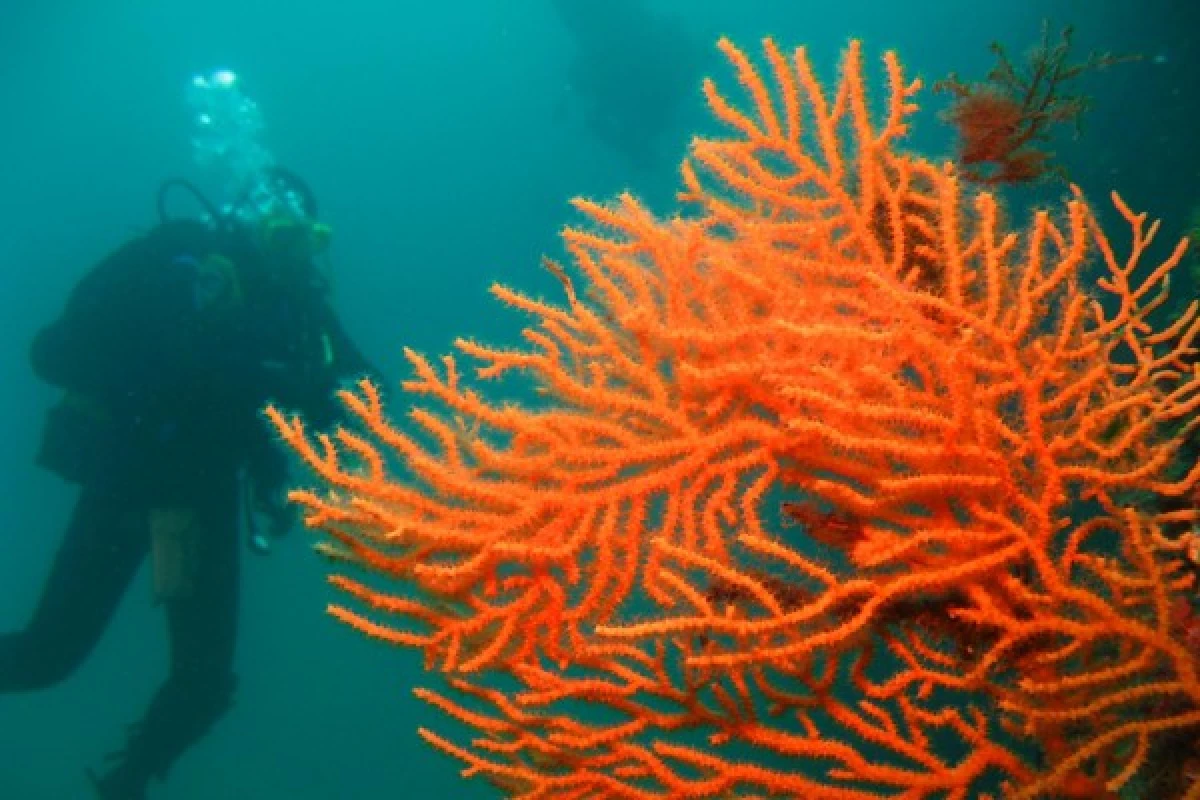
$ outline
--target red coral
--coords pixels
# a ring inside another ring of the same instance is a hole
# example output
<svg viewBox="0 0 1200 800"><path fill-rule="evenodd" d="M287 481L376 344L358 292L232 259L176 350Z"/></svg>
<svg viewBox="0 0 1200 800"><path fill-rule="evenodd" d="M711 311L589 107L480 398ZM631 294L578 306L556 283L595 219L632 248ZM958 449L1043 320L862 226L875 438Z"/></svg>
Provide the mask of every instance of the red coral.
<svg viewBox="0 0 1200 800"><path fill-rule="evenodd" d="M1043 25L1041 45L1030 55L1024 74L1010 61L999 43L991 45L998 62L983 82L970 84L960 81L953 75L935 84L935 90L950 92L955 98L946 115L959 133L959 160L967 177L983 184L1006 184L1031 182L1052 174L1063 174L1063 167L1053 162L1049 147L1053 127L1063 123L1073 123L1078 131L1082 116L1090 104L1087 96L1067 94L1066 84L1085 72L1106 67L1134 57L1092 53L1084 62L1068 64L1072 32L1070 25L1063 29L1059 43L1051 47L1047 25Z"/></svg>

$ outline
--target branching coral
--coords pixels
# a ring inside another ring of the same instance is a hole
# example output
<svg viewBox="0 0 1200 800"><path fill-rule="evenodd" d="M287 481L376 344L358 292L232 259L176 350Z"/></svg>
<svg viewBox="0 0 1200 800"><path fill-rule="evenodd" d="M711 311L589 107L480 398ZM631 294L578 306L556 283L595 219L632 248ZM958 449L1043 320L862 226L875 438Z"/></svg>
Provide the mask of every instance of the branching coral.
<svg viewBox="0 0 1200 800"><path fill-rule="evenodd" d="M766 41L767 82L742 51L722 40L747 100L744 109L706 82L708 104L734 137L696 141L682 172L688 216L660 221L627 195L612 205L576 202L594 225L565 232L573 269L548 261L567 295L562 307L495 286L497 298L533 318L520 351L458 341L482 379L520 372L542 395L538 403L494 403L468 384L452 356L435 365L414 352L405 396L419 402L405 427L390 422L377 388L367 383L341 395L362 428L310 436L300 421L271 408L271 420L325 488L293 493L344 569L331 579L355 602L330 610L369 635L424 650L430 668L451 675L447 689L418 694L479 733L469 747L422 728L425 739L515 796L563 798L750 797L860 798L1089 797L1136 793L1153 781L1194 798L1179 769L1200 731L1198 656L1181 638L1194 588L1195 511L1155 512L1154 498L1186 494L1200 481L1200 467L1177 470L1178 444L1196 428L1200 376L1190 365L1200 324L1195 303L1164 329L1152 325L1184 246L1159 265L1142 263L1157 227L1113 197L1134 235L1130 252L1119 255L1078 190L1058 213L1038 212L1024 231L1006 231L996 199L964 190L953 166L938 166L899 149L920 84L906 81L894 55L884 56L889 91L879 121L872 114L856 42L832 91L822 88L803 49L788 54Z"/></svg>
<svg viewBox="0 0 1200 800"><path fill-rule="evenodd" d="M935 84L934 90L951 92L955 99L947 114L958 130L960 141L959 160L968 178L986 184L1024 183L1037 180L1051 174L1065 174L1064 166L1052 162L1052 153L1047 150L1055 128L1071 123L1079 134L1082 117L1091 103L1087 95L1070 93L1067 86L1085 73L1137 58L1106 53L1091 53L1084 61L1069 63L1073 31L1071 25L1063 28L1058 44L1051 45L1048 24L1043 23L1041 44L1028 57L1025 71L1010 61L1002 44L993 43L991 49L996 58L996 64L982 83L965 83L953 75Z"/></svg>

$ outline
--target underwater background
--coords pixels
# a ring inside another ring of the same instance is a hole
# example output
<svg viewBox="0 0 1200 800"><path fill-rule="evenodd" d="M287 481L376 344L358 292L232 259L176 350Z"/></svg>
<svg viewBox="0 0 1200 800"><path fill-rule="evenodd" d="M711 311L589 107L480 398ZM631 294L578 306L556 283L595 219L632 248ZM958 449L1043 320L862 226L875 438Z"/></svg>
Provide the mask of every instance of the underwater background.
<svg viewBox="0 0 1200 800"><path fill-rule="evenodd" d="M179 175L213 186L193 160L186 88L194 74L231 68L265 115L267 143L277 158L310 181L334 230L335 304L365 352L393 381L407 377L401 347L440 355L459 334L498 344L515 337L524 319L499 307L485 292L494 279L535 294L555 287L538 258L559 253L557 231L573 218L566 201L577 194L604 200L628 188L664 215L672 211L680 161L691 133L713 131L698 87L706 75L729 80L728 68L713 45L720 34L750 50L767 34L786 47L804 44L829 77L848 39L860 38L871 70L884 49L896 49L909 73L930 84L951 72L980 78L993 63L988 44L1003 41L1016 57L1037 42L1043 21L1076 27L1076 50L1141 54L1140 60L1082 76L1079 88L1093 99L1080 136L1059 139L1054 150L1073 181L1097 199L1118 188L1131 206L1163 219L1163 241L1177 241L1200 202L1200 3L1176 0L1014 2L734 0L462 0L456 3L159 1L87 2L10 0L0 8L0 235L0 384L6 388L0 418L0 469L7 516L0 530L0 631L22 626L31 611L70 510L75 490L32 464L43 414L56 395L30 372L27 349L35 331L57 315L72 284L102 256L154 221L154 196L162 179ZM414 728L441 720L409 690L427 682L417 653L376 644L326 616L325 568L299 529L268 557L244 557L236 706L151 794L155 799L262 798L495 797L486 782L461 780L457 763L422 744ZM140 714L166 670L165 626L142 573L94 654L72 678L47 692L0 697L0 799L86 797L83 777ZM929 155L953 154L953 131L936 116L947 100L925 90L909 145ZM1062 183L1014 191L1013 205L1062 197Z"/></svg>

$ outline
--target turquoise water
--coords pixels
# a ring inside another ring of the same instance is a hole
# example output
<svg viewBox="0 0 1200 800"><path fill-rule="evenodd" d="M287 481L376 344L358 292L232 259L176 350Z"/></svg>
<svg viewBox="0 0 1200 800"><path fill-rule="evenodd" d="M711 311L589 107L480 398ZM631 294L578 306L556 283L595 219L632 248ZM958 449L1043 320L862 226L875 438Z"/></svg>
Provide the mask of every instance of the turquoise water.
<svg viewBox="0 0 1200 800"><path fill-rule="evenodd" d="M334 232L336 304L362 349L394 380L406 376L400 347L438 354L459 334L494 342L513 338L523 321L487 297L493 279L536 293L555 288L537 259L558 252L556 231L572 218L569 197L608 198L627 187L667 214L689 133L710 130L698 85L706 74L733 83L713 41L723 34L750 50L768 33L786 46L805 44L829 73L849 37L861 38L869 64L884 48L896 48L909 71L931 82L948 74L982 75L991 64L988 42L1002 40L1018 55L1037 39L1042 18L1076 25L1078 49L1141 53L1142 60L1085 76L1081 85L1094 99L1080 139L1063 138L1056 148L1072 179L1095 197L1117 187L1132 205L1164 220L1166 239L1179 236L1200 196L1200 147L1196 146L1200 11L1183 0L1085 2L987 3L846 1L824 5L781 0L655 0L623 4L534 0L421 5L347 0L341 3L18 2L0 11L0 215L1 384L7 389L0 421L7 520L0 532L0 631L20 627L31 611L73 501L73 489L31 465L42 415L55 395L29 373L27 350L33 333L58 313L69 287L103 254L154 221L154 193L163 178L181 174L208 186L211 178L192 162L186 88L193 74L219 68L235 69L263 112L272 151L311 181ZM154 799L492 797L485 783L461 781L458 764L423 745L414 728L441 720L410 694L424 679L417 654L372 643L325 616L324 568L299 530L267 559L245 558L236 707L150 794ZM0 698L0 799L86 797L82 771L119 743L125 725L139 716L165 669L166 644L161 614L151 606L148 574L134 583L106 636L82 669L52 691ZM929 95L911 144L931 154L952 153L952 138L933 113L945 102ZM1024 199L1058 196L1061 188L1040 188Z"/></svg>

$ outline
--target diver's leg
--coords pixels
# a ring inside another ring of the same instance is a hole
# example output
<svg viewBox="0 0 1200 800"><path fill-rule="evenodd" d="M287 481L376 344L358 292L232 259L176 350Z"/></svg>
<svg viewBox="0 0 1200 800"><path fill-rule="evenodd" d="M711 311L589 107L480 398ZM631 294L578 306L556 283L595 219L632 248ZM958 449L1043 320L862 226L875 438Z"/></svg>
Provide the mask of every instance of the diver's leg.
<svg viewBox="0 0 1200 800"><path fill-rule="evenodd" d="M136 725L113 770L98 782L103 797L139 797L150 777L162 778L185 750L201 738L231 706L235 682L232 668L236 633L239 586L239 546L236 484L213 491L196 513L199 526L193 588L188 594L165 600L170 636L170 674L156 693L142 721Z"/></svg>
<svg viewBox="0 0 1200 800"><path fill-rule="evenodd" d="M80 495L30 623L21 631L0 636L0 693L46 688L69 676L93 649L148 549L145 527L135 524L128 503L120 496L84 488Z"/></svg>

